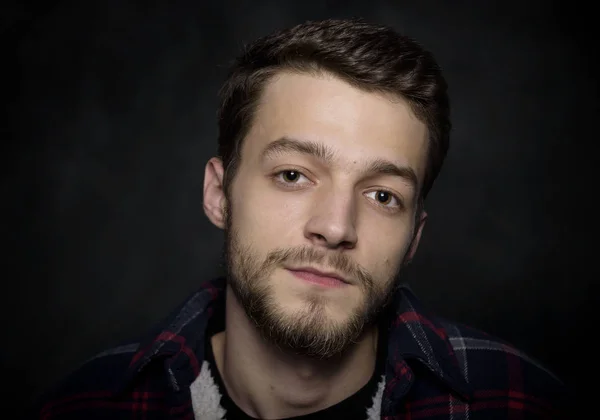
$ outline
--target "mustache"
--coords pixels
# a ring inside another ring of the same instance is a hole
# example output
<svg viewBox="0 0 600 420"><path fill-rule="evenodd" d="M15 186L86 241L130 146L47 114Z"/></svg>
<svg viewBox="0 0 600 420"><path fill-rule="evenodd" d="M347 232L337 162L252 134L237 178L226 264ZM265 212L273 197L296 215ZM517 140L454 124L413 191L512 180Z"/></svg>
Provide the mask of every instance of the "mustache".
<svg viewBox="0 0 600 420"><path fill-rule="evenodd" d="M265 272L277 266L285 263L292 264L318 264L333 269L348 278L352 278L368 289L372 288L374 284L374 279L369 272L353 261L348 255L339 253L328 253L322 250L306 246L301 247L287 248L277 248L268 253L262 265L261 270Z"/></svg>

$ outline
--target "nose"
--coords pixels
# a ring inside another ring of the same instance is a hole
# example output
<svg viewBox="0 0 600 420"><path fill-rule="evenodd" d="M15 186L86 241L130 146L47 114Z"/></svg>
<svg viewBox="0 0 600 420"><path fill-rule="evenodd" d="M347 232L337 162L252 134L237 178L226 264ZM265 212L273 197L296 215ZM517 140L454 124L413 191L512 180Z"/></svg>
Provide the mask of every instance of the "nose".
<svg viewBox="0 0 600 420"><path fill-rule="evenodd" d="M349 194L340 192L334 193L330 191L316 197L312 212L305 226L304 233L305 237L311 241L314 245L334 249L340 248L347 249L355 248L358 239L356 228L356 212L354 198Z"/></svg>

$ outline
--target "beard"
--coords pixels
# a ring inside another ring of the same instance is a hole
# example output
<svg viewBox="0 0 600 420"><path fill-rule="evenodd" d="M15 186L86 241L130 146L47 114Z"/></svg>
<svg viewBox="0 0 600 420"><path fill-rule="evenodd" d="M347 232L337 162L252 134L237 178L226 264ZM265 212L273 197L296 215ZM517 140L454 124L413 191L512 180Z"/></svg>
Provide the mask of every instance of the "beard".
<svg viewBox="0 0 600 420"><path fill-rule="evenodd" d="M346 254L334 253L308 246L289 248L278 248L271 251L263 258L250 246L250 241L244 242L236 230L232 229L231 212L226 211L224 259L228 285L232 290L239 303L264 339L285 351L312 358L329 359L339 355L358 340L367 328L374 326L379 316L388 305L396 289L398 271L388 278L376 280L364 269L357 264ZM361 290L362 302L342 321L334 321L327 315L327 297L316 294L305 297L305 303L302 308L293 312L287 311L277 300L270 277L275 270L285 264L292 265L304 264L308 265L317 264L329 267L349 278Z"/></svg>

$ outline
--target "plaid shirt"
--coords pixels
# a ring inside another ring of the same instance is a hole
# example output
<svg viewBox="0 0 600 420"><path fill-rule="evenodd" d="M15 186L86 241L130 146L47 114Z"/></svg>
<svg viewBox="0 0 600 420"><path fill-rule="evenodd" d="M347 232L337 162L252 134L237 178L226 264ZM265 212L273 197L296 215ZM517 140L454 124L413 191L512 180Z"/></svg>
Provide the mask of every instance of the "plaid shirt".
<svg viewBox="0 0 600 420"><path fill-rule="evenodd" d="M517 349L480 331L447 322L426 313L410 289L402 287L398 292L390 312L385 380L379 416L383 419L470 419L536 419L561 418L565 388L554 375ZM224 300L225 280L218 279L205 284L144 341L124 345L102 353L85 363L45 396L36 406L32 418L47 419L195 419L189 387L198 376L204 359L205 331L216 304Z"/></svg>

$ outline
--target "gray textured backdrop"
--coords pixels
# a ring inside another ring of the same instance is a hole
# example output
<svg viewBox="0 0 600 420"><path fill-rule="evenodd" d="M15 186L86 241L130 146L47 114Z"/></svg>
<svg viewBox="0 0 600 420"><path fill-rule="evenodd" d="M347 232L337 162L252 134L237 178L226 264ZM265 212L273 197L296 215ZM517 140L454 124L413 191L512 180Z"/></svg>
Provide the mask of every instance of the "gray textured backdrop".
<svg viewBox="0 0 600 420"><path fill-rule="evenodd" d="M450 83L455 129L447 162L426 206L431 215L420 250L405 277L429 306L439 313L505 338L548 365L582 393L580 381L589 371L584 358L597 286L591 270L595 251L591 244L595 188L592 147L596 140L597 84L593 63L596 52L586 35L592 31L585 12L533 1L280 1L156 2L151 6L135 1L23 3L5 6L2 23L5 69L12 70L2 81L6 110L2 196L5 288L0 298L6 330L0 352L4 379L12 402L23 402L90 356L128 336L142 332L193 291L202 280L217 274L222 234L207 221L202 210L203 165L216 151L216 93L229 62L242 44L276 28L315 18L357 16L389 24L419 39L436 54Z"/></svg>

